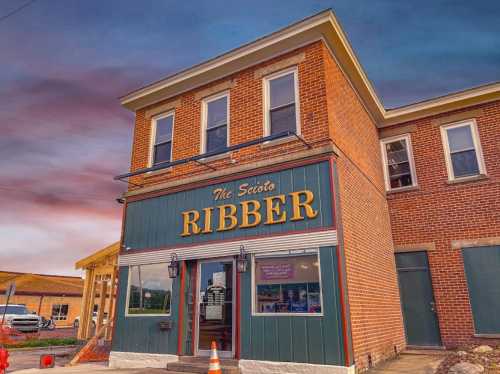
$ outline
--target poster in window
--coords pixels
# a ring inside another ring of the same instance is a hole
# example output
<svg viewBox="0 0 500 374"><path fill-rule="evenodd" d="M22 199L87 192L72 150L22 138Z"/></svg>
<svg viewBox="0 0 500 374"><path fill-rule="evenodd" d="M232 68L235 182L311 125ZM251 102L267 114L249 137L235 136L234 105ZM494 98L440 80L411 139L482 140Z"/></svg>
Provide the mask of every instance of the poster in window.
<svg viewBox="0 0 500 374"><path fill-rule="evenodd" d="M320 290L319 283L309 283L308 286L308 312L311 313L321 313L321 309Z"/></svg>
<svg viewBox="0 0 500 374"><path fill-rule="evenodd" d="M298 283L296 284L286 284L282 285L283 300L288 306L288 311L297 313L298 312L308 312L307 297L307 283Z"/></svg>
<svg viewBox="0 0 500 374"><path fill-rule="evenodd" d="M257 285L257 291L258 311L264 313L268 313L275 312L277 303L280 301L280 284L275 284L271 285Z"/></svg>
<svg viewBox="0 0 500 374"><path fill-rule="evenodd" d="M223 272L215 272L212 274L213 282L213 286L224 287L226 287L226 274L223 270Z"/></svg>
<svg viewBox="0 0 500 374"><path fill-rule="evenodd" d="M207 305L206 308L205 320L222 320L222 305Z"/></svg>
<svg viewBox="0 0 500 374"><path fill-rule="evenodd" d="M279 264L260 264L261 277L260 275L261 280L266 280L287 279L292 279L294 276L294 271L293 264L289 263L283 263Z"/></svg>

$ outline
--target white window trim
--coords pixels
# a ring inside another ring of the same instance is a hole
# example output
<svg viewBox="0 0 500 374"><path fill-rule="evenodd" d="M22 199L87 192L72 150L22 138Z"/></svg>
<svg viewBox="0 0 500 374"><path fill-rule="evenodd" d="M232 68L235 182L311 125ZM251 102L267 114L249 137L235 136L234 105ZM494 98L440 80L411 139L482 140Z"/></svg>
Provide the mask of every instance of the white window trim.
<svg viewBox="0 0 500 374"><path fill-rule="evenodd" d="M213 101L220 99L227 96L227 107L226 111L227 115L227 142L226 146L229 147L230 143L230 95L229 91L224 91L216 94L203 99L202 102L201 125L200 144L200 154L206 154L206 145L207 122L208 104Z"/></svg>
<svg viewBox="0 0 500 374"><path fill-rule="evenodd" d="M475 178L482 175L486 175L486 171L482 149L477 126L475 119L470 119L457 122L451 124L443 125L440 128L443 147L448 177L448 181L465 180ZM449 145L447 130L455 128L463 127L468 126L470 127L479 170L479 174L460 177L455 177L454 174Z"/></svg>
<svg viewBox="0 0 500 374"><path fill-rule="evenodd" d="M270 81L277 78L293 73L294 75L294 92L295 108L296 126L295 130L297 135L301 135L300 114L299 87L298 74L298 70L297 65L293 67L289 68L263 77L263 97L264 101L263 105L264 109L264 136L269 136L271 133L270 108Z"/></svg>
<svg viewBox="0 0 500 374"><path fill-rule="evenodd" d="M53 319L56 321L66 321L68 320L69 312L69 304L60 303L58 304L52 304L52 311L54 307L55 306L59 306L58 310L58 314L54 316L55 315L51 315L52 319L53 317L57 317ZM65 305L67 305L67 314L65 315L61 314L62 308ZM60 318L63 317L65 318Z"/></svg>
<svg viewBox="0 0 500 374"><path fill-rule="evenodd" d="M171 294L170 307L170 313L152 314L145 313L137 314L129 314L129 304L130 290L131 272L131 268L135 266L146 266L150 264L141 264L139 265L129 265L128 268L127 292L126 296L125 311L125 317L170 317L172 314L173 284L174 280L172 278L170 289ZM160 263L168 266L168 263L164 263ZM168 275L168 268L167 273Z"/></svg>
<svg viewBox="0 0 500 374"><path fill-rule="evenodd" d="M171 148L170 161L173 161L174 136L175 122L175 109L167 112L156 115L151 118L151 128L150 143L150 147L148 159L148 166L150 167L154 166L154 151L156 143L156 137L157 121L167 117L172 116L172 125Z"/></svg>
<svg viewBox="0 0 500 374"><path fill-rule="evenodd" d="M280 317L278 316L307 317L320 317L324 316L323 288L321 274L321 266L319 248L312 249L284 251L272 251L251 255L251 299L252 297L251 306L252 316L260 317L265 316ZM317 256L318 264L319 281L320 291L321 313L264 313L256 312L256 301L255 264L255 258L258 257L262 258L268 255L278 255L281 253L286 258L286 254L307 255L315 254Z"/></svg>
<svg viewBox="0 0 500 374"><path fill-rule="evenodd" d="M385 182L386 191L396 191L416 187L418 186L416 171L413 154L412 147L411 138L410 134L404 134L391 137L385 138L380 141L383 165L384 178ZM399 187L395 188L391 188L390 183L390 179L388 167L388 161L386 148L386 144L394 142L400 140L405 140L406 142L408 159L409 163L411 176L412 180L412 184L408 186Z"/></svg>

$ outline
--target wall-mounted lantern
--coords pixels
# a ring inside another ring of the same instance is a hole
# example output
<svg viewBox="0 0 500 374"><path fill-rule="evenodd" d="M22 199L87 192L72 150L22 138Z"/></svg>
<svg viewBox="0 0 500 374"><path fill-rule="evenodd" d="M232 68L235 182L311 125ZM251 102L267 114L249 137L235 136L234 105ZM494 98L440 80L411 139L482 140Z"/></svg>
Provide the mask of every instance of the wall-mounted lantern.
<svg viewBox="0 0 500 374"><path fill-rule="evenodd" d="M176 253L173 253L171 256L171 261L169 265L168 266L169 277L172 278L177 278L179 270L179 266L178 257Z"/></svg>
<svg viewBox="0 0 500 374"><path fill-rule="evenodd" d="M237 259L237 269L238 273L244 273L247 271L248 263L248 256L243 245L240 245L240 253Z"/></svg>

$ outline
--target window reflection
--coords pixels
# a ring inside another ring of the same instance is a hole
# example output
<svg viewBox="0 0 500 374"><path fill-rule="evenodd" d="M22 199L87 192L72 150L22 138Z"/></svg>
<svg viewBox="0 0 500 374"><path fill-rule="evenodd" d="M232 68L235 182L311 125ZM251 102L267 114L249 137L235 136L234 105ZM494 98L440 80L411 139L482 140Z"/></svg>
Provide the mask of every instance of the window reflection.
<svg viewBox="0 0 500 374"><path fill-rule="evenodd" d="M130 268L129 298L128 303L128 314L169 314L171 306L172 281L168 275L168 266L165 262L160 264L155 264L132 266Z"/></svg>

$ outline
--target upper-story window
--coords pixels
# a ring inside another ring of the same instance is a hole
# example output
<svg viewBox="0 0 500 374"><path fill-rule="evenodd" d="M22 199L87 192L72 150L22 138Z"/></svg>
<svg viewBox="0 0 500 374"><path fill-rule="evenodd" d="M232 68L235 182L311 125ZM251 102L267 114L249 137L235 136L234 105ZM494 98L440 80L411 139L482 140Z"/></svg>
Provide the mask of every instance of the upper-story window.
<svg viewBox="0 0 500 374"><path fill-rule="evenodd" d="M381 140L382 151L382 155L384 163L384 172L386 188L388 191L406 187L416 186L417 183L415 169L411 147L411 142L410 137L407 133L406 135L398 136Z"/></svg>
<svg viewBox="0 0 500 374"><path fill-rule="evenodd" d="M472 120L462 122L440 127L441 131L449 180L454 180L460 178L475 176L485 174L485 167L476 123Z"/></svg>
<svg viewBox="0 0 500 374"><path fill-rule="evenodd" d="M173 136L174 116L174 112L170 112L170 113L159 115L152 119L153 143L151 158L151 165L153 166L162 163L172 161L172 142Z"/></svg>
<svg viewBox="0 0 500 374"><path fill-rule="evenodd" d="M226 92L206 99L203 101L202 124L202 146L201 153L206 153L220 150L225 148L228 146L229 118L229 93Z"/></svg>
<svg viewBox="0 0 500 374"><path fill-rule="evenodd" d="M287 131L300 133L299 119L298 90L297 68L293 68L273 74L264 78L264 96L265 118L265 127L264 132L265 136L273 135Z"/></svg>

